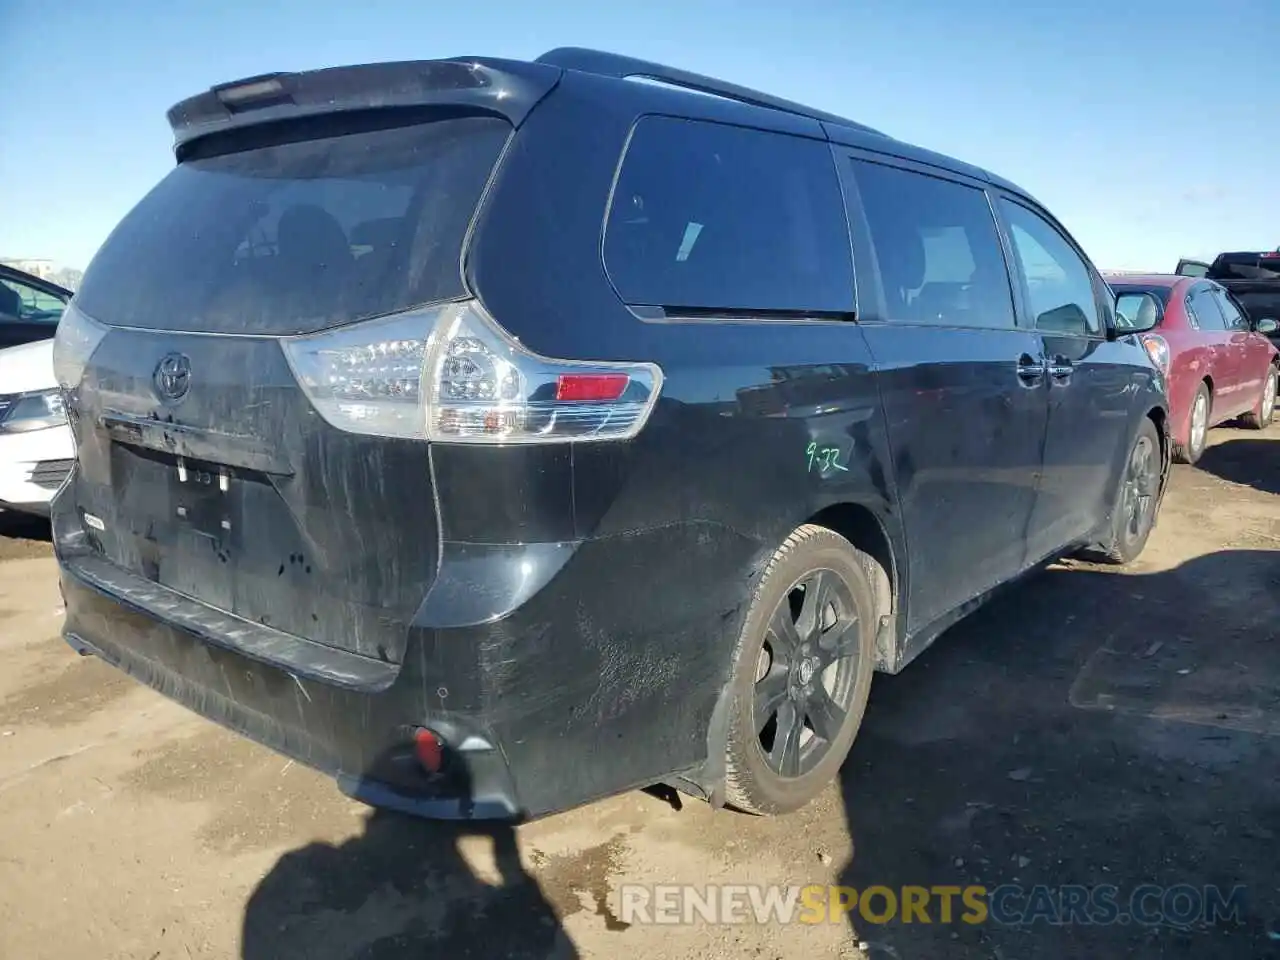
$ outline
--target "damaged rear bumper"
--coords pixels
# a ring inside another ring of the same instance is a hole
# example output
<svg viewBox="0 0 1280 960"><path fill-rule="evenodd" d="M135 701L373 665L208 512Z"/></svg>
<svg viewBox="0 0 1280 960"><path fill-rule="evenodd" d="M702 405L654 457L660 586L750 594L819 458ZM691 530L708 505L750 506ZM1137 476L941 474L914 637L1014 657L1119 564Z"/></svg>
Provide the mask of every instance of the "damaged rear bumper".
<svg viewBox="0 0 1280 960"><path fill-rule="evenodd" d="M102 659L210 720L335 778L344 792L366 803L429 818L528 820L676 776L702 788L718 778L704 766L723 749L710 745L713 713L728 681L731 652L750 586L740 573L759 546L746 537L694 522L571 543L488 546L446 544L439 576L415 617L402 660L394 664L312 642L237 618L117 567L79 543L55 517L55 542L66 609L64 636L74 648ZM414 735L424 726L444 742L445 768L430 775L416 757Z"/></svg>
<svg viewBox="0 0 1280 960"><path fill-rule="evenodd" d="M422 710L421 684L411 668L385 669L350 669L321 679L320 671L334 668L337 658L364 659L332 650L326 662L292 669L213 641L182 608L161 619L143 597L125 593L124 575L108 586L99 569L71 561L62 566L62 590L66 608L65 640L79 653L97 656L200 715L310 767L333 776L342 792L372 805L436 819L520 819L524 814L502 751L480 718L443 710ZM446 744L444 769L432 775L418 761L413 744L414 732L425 725ZM442 677L431 689L447 691Z"/></svg>

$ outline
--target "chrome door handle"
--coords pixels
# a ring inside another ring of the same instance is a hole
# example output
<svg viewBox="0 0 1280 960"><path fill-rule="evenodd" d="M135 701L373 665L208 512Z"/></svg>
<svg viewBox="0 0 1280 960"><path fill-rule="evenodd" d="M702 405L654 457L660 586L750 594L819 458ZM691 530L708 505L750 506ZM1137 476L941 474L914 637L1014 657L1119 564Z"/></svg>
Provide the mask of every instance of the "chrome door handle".
<svg viewBox="0 0 1280 960"><path fill-rule="evenodd" d="M1056 354L1046 360L1048 373L1056 381L1062 382L1069 379L1074 371L1074 366L1070 359L1061 354Z"/></svg>
<svg viewBox="0 0 1280 960"><path fill-rule="evenodd" d="M1023 386L1033 386L1042 382L1047 368L1047 361L1042 358L1036 358L1027 353L1023 353L1017 361L1017 375Z"/></svg>

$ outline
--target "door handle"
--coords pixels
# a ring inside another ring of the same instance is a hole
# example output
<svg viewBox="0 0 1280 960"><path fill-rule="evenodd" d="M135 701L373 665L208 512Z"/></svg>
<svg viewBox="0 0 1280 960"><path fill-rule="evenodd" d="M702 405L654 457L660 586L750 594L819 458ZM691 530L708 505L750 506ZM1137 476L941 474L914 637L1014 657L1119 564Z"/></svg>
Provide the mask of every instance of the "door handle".
<svg viewBox="0 0 1280 960"><path fill-rule="evenodd" d="M1061 356L1056 356L1048 366L1048 371L1050 375L1055 381L1062 382L1069 380L1074 370L1074 366L1071 361L1066 358Z"/></svg>
<svg viewBox="0 0 1280 960"><path fill-rule="evenodd" d="M1047 368L1047 361L1042 358L1037 358L1027 353L1023 353L1019 358L1017 364L1017 376L1023 386L1035 386L1042 382Z"/></svg>

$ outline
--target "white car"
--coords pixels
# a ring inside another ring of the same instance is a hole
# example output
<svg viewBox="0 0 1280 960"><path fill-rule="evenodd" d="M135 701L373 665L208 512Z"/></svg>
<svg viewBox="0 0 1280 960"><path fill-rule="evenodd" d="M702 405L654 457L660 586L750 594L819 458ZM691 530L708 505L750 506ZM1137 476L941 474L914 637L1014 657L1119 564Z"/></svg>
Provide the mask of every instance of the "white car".
<svg viewBox="0 0 1280 960"><path fill-rule="evenodd" d="M50 501L70 471L75 459L74 443L54 374L52 358L52 338L0 350L0 509L47 515Z"/></svg>

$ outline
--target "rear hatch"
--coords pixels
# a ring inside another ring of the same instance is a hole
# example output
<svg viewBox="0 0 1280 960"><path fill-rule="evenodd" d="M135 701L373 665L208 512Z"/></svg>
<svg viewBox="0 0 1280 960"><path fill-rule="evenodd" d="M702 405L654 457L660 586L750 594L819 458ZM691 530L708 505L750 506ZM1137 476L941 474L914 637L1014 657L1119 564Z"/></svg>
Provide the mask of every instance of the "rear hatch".
<svg viewBox="0 0 1280 960"><path fill-rule="evenodd" d="M286 338L337 329L363 320L466 297L461 261L469 223L514 126L508 117L433 104L408 112L360 111L309 116L304 123L245 125L240 110L227 109L230 133L184 146L181 161L116 228L93 262L71 310L106 331L87 354L81 381L68 395L80 461L63 501L79 515L93 560L131 581L287 635L395 664L403 658L408 625L436 575L439 537L427 442L395 431L337 429L304 392L286 353ZM394 386L395 343L381 342L383 369Z"/></svg>

